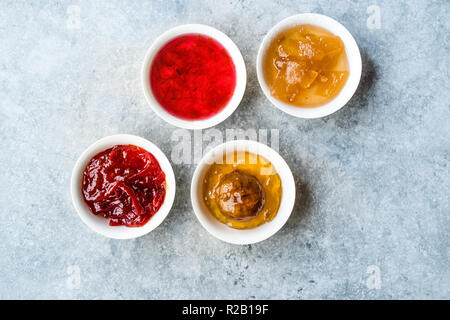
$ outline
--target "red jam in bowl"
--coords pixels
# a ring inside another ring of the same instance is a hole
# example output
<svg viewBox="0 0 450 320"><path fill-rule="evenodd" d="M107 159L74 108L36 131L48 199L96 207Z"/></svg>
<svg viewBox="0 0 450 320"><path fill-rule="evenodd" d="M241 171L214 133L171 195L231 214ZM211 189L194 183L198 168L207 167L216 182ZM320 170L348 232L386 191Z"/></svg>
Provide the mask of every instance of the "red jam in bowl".
<svg viewBox="0 0 450 320"><path fill-rule="evenodd" d="M85 200L93 214L102 216L110 219L109 225L114 226L123 225L129 227L140 227L147 223L152 216L157 212L163 203L166 192L165 175L155 157L150 153L139 147L131 145L117 145L98 154L92 158L86 167L83 174L82 191Z"/></svg>
<svg viewBox="0 0 450 320"><path fill-rule="evenodd" d="M233 95L236 85L236 70L232 59L224 47L218 42L210 37L198 34L186 34L174 38L162 47L153 60L150 71L150 82L153 95L161 106L171 114L179 118L187 120L199 120L208 118L220 112L227 104Z"/></svg>

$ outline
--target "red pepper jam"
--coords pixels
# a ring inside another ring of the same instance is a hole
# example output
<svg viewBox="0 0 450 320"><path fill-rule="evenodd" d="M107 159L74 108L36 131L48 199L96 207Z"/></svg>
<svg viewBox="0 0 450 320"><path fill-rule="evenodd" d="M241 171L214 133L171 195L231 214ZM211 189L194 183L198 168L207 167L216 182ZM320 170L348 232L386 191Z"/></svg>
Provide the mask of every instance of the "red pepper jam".
<svg viewBox="0 0 450 320"><path fill-rule="evenodd" d="M224 47L214 39L203 35L195 34L189 34L177 37L164 45L156 55L152 64L150 74L151 89L156 99L163 108L176 117L188 120L198 120L208 118L216 114L224 108L233 95L236 85L236 72L234 64L230 56Z"/></svg>
<svg viewBox="0 0 450 320"><path fill-rule="evenodd" d="M98 154L90 160L83 174L82 192L85 200L92 212L96 215L100 214L110 219L109 225L113 226L124 225L130 227L136 227L143 226L159 209L164 201L166 190L165 175L155 157L144 149L131 145L117 145Z"/></svg>

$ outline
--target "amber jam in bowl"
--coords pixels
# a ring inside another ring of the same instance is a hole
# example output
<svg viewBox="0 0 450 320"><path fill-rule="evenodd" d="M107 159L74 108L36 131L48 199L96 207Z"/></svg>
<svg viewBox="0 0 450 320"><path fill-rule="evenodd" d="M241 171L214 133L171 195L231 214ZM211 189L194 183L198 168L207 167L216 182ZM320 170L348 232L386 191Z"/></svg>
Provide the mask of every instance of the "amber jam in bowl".
<svg viewBox="0 0 450 320"><path fill-rule="evenodd" d="M238 48L229 37L217 29L202 24L189 24L176 27L165 32L156 39L148 50L142 67L141 78L144 94L149 105L158 116L167 122L175 126L188 129L201 129L213 126L223 121L231 115L241 102L246 86L246 70L243 58Z"/></svg>
<svg viewBox="0 0 450 320"><path fill-rule="evenodd" d="M259 48L257 59L257 75L260 86L267 98L279 109L291 115L301 118L319 118L335 112L341 108L351 99L357 88L361 77L362 65L359 49L354 39L348 30L341 24L332 18L320 14L306 13L289 17L276 24L265 36Z"/></svg>
<svg viewBox="0 0 450 320"><path fill-rule="evenodd" d="M171 208L175 195L175 179L172 167L168 159L158 147L146 139L137 136L125 134L120 134L102 138L87 148L78 159L72 172L71 185L72 201L80 217L85 224L94 231L104 236L117 239L130 239L145 235L157 227L165 219Z"/></svg>
<svg viewBox="0 0 450 320"><path fill-rule="evenodd" d="M295 183L291 170L285 161L276 151L265 145L255 141L245 140L237 140L222 144L209 151L203 158L194 172L191 184L191 200L195 215L203 227L213 236L223 241L234 244L250 244L262 241L274 235L287 221L293 209L295 201Z"/></svg>

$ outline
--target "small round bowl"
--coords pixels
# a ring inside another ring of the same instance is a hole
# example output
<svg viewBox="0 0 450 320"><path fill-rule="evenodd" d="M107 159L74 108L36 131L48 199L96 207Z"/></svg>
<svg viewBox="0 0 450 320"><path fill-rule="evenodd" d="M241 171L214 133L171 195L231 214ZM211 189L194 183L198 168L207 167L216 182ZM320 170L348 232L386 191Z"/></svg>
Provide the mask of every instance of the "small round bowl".
<svg viewBox="0 0 450 320"><path fill-rule="evenodd" d="M362 63L358 45L348 30L341 24L335 20L325 15L309 13L295 15L287 18L278 23L267 33L262 42L258 52L256 65L258 81L262 90L271 103L281 110L296 117L303 118L320 118L331 114L342 108L351 98L355 92L359 84L362 70ZM302 24L314 25L325 29L342 39L345 49L348 61L349 69L349 77L346 83L340 92L334 99L323 105L315 107L304 107L294 106L283 102L273 97L267 84L264 76L263 65L265 54L272 41L278 34L287 29Z"/></svg>
<svg viewBox="0 0 450 320"><path fill-rule="evenodd" d="M238 106L242 99L245 90L247 78L245 64L242 56L238 48L230 38L220 31L209 26L198 24L186 24L171 29L165 32L156 39L148 50L145 57L141 73L142 87L147 101L155 113L165 121L177 127L188 129L204 129L218 124L230 116ZM219 42L227 51L234 63L236 71L236 86L233 95L227 105L220 111L216 114L206 119L198 120L187 120L176 117L165 110L156 100L151 89L149 74L154 57L164 45L172 39L184 34L200 34L205 35Z"/></svg>
<svg viewBox="0 0 450 320"><path fill-rule="evenodd" d="M150 232L163 222L168 214L172 206L175 196L176 185L173 170L169 161L165 155L156 145L145 139L137 136L125 134L119 134L102 138L87 148L78 159L73 170L71 180L71 194L73 203L82 221L92 230L106 237L118 239L130 239L142 236ZM83 173L90 160L96 155L102 151L116 145L134 145L140 147L153 154L166 176L166 195L163 203L159 210L150 219L146 224L141 227L109 226L109 219L93 214L84 200L82 193L82 187Z"/></svg>
<svg viewBox="0 0 450 320"><path fill-rule="evenodd" d="M211 234L215 237L223 241L230 243L243 245L256 243L264 240L275 234L287 221L293 209L295 201L295 182L291 171L289 167L282 157L275 151L269 147L256 141L244 140L238 140L225 143L218 146L211 150L204 156L194 172L191 184L191 199L194 212L201 225ZM206 205L202 196L203 192L203 182L209 166L217 160L222 158L223 154L236 151L245 151L262 156L271 162L280 177L282 185L282 195L280 205L277 213L274 219L255 228L241 230L231 228L217 220L210 212Z"/></svg>

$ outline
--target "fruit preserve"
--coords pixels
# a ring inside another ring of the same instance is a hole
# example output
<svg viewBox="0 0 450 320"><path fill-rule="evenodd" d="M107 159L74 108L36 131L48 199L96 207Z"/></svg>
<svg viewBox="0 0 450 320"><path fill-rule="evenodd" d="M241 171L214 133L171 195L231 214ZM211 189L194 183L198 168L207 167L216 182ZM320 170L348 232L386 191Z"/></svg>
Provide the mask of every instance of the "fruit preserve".
<svg viewBox="0 0 450 320"><path fill-rule="evenodd" d="M288 29L282 32L274 38L265 54L263 65L264 75L272 96L286 103L301 107L313 107L325 104L335 98L347 81L349 74L347 58L342 40L328 31L319 27L310 25L300 25Z"/></svg>
<svg viewBox="0 0 450 320"><path fill-rule="evenodd" d="M239 229L248 229L255 228L274 219L277 214L281 202L282 190L282 185L280 177L273 166L268 160L261 156L256 154L243 151L235 151L223 155L222 159L211 164L206 173L203 183L203 189L202 194L206 205L212 215L221 222L232 228Z"/></svg>
<svg viewBox="0 0 450 320"><path fill-rule="evenodd" d="M86 167L83 174L82 193L86 202L93 214L102 216L109 219L109 225L114 226L122 225L130 227L139 227L144 225L160 208L163 203L166 192L165 175L155 157L147 151L139 147L131 145L117 145L98 154L92 158Z"/></svg>
<svg viewBox="0 0 450 320"><path fill-rule="evenodd" d="M155 98L162 107L174 116L187 120L197 120L209 118L222 110L227 104L233 95L236 85L236 70L232 59L224 47L214 39L200 34L186 34L178 37L165 44L156 55L152 63L150 71L150 79L151 89Z"/></svg>

